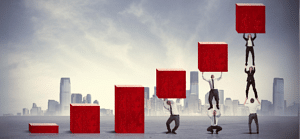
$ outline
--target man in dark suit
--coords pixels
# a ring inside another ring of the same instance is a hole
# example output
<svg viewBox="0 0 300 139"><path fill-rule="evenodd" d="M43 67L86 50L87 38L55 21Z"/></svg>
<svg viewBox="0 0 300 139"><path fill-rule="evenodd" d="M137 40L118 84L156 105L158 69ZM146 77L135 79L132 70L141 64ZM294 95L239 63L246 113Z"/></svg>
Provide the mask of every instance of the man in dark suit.
<svg viewBox="0 0 300 139"><path fill-rule="evenodd" d="M251 34L248 34L248 38L245 37L245 32L243 35L244 40L245 38L246 44L245 46L247 47L246 50L246 61L245 65L247 66L249 52L251 52L252 56L252 60L253 66L255 66L255 62L254 59L255 61L254 51L253 46L254 48L254 41L256 37L256 33L254 33L254 37L252 39Z"/></svg>
<svg viewBox="0 0 300 139"><path fill-rule="evenodd" d="M253 69L253 67L249 67L249 69L250 70L246 71L246 67L245 65L245 70L244 70L247 75L248 75L247 80L246 93L246 97L248 100L248 94L250 85L252 85L253 90L255 94L255 98L257 99L258 98L257 91L255 85L254 72L255 74L255 65Z"/></svg>

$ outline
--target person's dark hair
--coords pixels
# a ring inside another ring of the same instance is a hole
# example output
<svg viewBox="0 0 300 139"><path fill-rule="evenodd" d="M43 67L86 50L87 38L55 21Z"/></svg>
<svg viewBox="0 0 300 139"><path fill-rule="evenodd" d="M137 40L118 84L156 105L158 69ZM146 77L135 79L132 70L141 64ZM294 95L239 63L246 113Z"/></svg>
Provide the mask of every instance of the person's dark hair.
<svg viewBox="0 0 300 139"><path fill-rule="evenodd" d="M250 100L251 103L254 103L254 99L252 97Z"/></svg>
<svg viewBox="0 0 300 139"><path fill-rule="evenodd" d="M169 105L171 105L171 101L168 100L167 103Z"/></svg>

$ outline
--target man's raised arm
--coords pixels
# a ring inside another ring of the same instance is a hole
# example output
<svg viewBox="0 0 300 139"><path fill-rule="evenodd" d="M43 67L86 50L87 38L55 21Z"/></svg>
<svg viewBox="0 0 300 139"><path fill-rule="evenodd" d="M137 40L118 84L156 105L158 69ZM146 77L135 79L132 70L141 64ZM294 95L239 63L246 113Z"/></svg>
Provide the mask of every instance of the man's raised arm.
<svg viewBox="0 0 300 139"><path fill-rule="evenodd" d="M222 77L222 71L220 77L215 80L219 81Z"/></svg>
<svg viewBox="0 0 300 139"><path fill-rule="evenodd" d="M245 36L245 32L243 35L243 37L247 42L247 38Z"/></svg>
<svg viewBox="0 0 300 139"><path fill-rule="evenodd" d="M202 76L203 80L208 81L208 80L204 78L203 74L205 73L203 72L202 71Z"/></svg>
<svg viewBox="0 0 300 139"><path fill-rule="evenodd" d="M256 39L256 33L254 33L254 36L252 40Z"/></svg>

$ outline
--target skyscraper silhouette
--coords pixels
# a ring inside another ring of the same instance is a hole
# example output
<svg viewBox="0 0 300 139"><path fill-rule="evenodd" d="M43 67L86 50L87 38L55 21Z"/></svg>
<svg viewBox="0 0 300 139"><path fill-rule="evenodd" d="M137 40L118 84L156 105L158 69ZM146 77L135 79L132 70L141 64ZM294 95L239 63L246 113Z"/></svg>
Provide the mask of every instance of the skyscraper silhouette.
<svg viewBox="0 0 300 139"><path fill-rule="evenodd" d="M71 96L70 79L71 78L61 78L60 85L60 109L61 115L68 115L70 114L70 110Z"/></svg>
<svg viewBox="0 0 300 139"><path fill-rule="evenodd" d="M86 97L87 103L91 104L91 95L89 94L88 93Z"/></svg>
<svg viewBox="0 0 300 139"><path fill-rule="evenodd" d="M77 94L73 93L71 96L71 103L82 103L82 94Z"/></svg>
<svg viewBox="0 0 300 139"><path fill-rule="evenodd" d="M273 83L273 101L274 111L274 115L279 116L283 116L284 114L284 79L282 78L274 78Z"/></svg>

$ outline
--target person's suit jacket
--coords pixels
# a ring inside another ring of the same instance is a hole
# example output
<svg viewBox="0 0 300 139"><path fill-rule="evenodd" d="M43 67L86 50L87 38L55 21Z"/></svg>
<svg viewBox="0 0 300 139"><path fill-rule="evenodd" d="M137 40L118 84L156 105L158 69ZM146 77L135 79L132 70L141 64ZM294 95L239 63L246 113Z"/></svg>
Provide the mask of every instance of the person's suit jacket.
<svg viewBox="0 0 300 139"><path fill-rule="evenodd" d="M254 80L255 66L252 71L251 73L249 69L247 72L245 67L245 71L244 69L245 73L249 74L248 75L247 80L247 82L255 81Z"/></svg>
<svg viewBox="0 0 300 139"><path fill-rule="evenodd" d="M254 46L254 41L256 37L256 33L254 33L254 37L252 38L253 37L250 38L253 46ZM245 37L245 33L244 32L243 37L246 41L246 45L244 46L249 47L247 46L248 44L248 38Z"/></svg>

